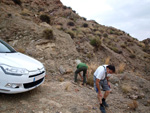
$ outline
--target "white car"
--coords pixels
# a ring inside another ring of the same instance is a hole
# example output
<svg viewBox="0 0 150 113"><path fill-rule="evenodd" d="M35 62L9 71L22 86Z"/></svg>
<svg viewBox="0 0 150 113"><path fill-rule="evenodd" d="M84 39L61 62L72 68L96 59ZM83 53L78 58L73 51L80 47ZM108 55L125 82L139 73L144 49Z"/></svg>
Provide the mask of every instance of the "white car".
<svg viewBox="0 0 150 113"><path fill-rule="evenodd" d="M11 94L25 92L33 89L37 87L43 83L45 79L45 76L46 72L44 67L43 64L36 60L28 56L23 54L16 51L4 41L0 40L0 93L4 93Z"/></svg>

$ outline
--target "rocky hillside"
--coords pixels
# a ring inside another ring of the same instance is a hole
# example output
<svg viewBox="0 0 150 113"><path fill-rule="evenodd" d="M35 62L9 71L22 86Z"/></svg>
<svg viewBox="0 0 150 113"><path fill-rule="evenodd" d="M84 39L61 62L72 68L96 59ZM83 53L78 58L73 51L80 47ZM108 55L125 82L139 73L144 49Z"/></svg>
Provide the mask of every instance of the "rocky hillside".
<svg viewBox="0 0 150 113"><path fill-rule="evenodd" d="M86 20L86 18L80 16L73 10L69 7L64 6L59 0L0 0L0 38L7 42L11 45L17 50L21 52L31 56L41 61L45 65L48 76L54 78L56 84L63 84L59 81L67 82L73 79L73 73L75 69L76 65L74 62L75 59L80 59L84 62L88 64L95 64L100 65L106 63L114 64L117 69L117 75L112 80L112 84L117 96L121 95L122 101L116 101L120 99L114 96L110 97L111 99L116 98L115 103L116 106L124 101L124 103L121 107L117 109L119 112L130 112L127 106L127 100L136 100L135 102L139 103L139 108L137 109L139 113L143 111L149 110L150 98L148 95L150 92L149 88L150 84L147 80L150 80L150 39L147 39L141 42L131 36L123 31L113 27L109 27L99 24L93 20ZM69 111L74 113L79 112L83 112L83 109L76 109L76 111ZM55 85L47 81L44 83L51 85L55 88ZM111 110L112 112L117 113L112 105ZM93 90L89 91L89 90L84 94L89 93L93 93ZM109 102L113 105L113 100ZM86 100L86 101L91 97L87 97ZM132 112L136 112L133 108ZM46 101L45 99L40 101ZM69 103L65 102L67 105ZM122 107L125 105L127 107ZM129 86L127 85L129 82Z"/></svg>

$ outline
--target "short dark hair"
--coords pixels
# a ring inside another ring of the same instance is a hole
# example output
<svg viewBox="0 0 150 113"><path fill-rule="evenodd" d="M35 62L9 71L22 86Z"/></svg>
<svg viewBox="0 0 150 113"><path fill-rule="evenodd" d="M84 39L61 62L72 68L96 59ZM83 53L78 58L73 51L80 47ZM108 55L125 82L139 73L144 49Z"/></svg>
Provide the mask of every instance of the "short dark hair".
<svg viewBox="0 0 150 113"><path fill-rule="evenodd" d="M115 66L111 65L108 65L107 68L109 68L111 70L115 73Z"/></svg>

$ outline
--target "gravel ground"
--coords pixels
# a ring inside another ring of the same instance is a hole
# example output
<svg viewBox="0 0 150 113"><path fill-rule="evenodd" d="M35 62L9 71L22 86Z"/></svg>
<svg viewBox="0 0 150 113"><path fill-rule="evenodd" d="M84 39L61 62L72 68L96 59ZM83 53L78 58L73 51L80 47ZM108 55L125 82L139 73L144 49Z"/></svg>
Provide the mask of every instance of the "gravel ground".
<svg viewBox="0 0 150 113"><path fill-rule="evenodd" d="M0 113L100 113L99 106L96 94L92 87L88 86L84 86L76 85L71 82L73 81L69 79L65 79L62 81L60 81L59 77L53 77L53 78L49 76L50 77L47 77L45 82L39 87L31 91L23 93L10 95L12 94L0 94ZM136 111L132 110L131 110L127 107L127 103L131 100L127 98L125 98L120 92L119 94L118 88L112 85L112 91L107 101L110 107L107 109L107 113L141 113L143 109L143 111L149 110L149 107L144 107L140 105L138 109Z"/></svg>

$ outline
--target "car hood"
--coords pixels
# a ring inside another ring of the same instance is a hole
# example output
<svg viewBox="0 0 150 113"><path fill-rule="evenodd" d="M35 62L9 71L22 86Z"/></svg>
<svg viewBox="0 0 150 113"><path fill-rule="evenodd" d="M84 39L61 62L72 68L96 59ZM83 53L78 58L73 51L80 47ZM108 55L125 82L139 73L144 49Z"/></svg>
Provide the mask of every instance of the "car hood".
<svg viewBox="0 0 150 113"><path fill-rule="evenodd" d="M14 53L0 53L0 64L5 64L13 67L24 68L28 70L29 71L31 71L43 68L44 67L43 64L36 60L28 56L18 52Z"/></svg>

